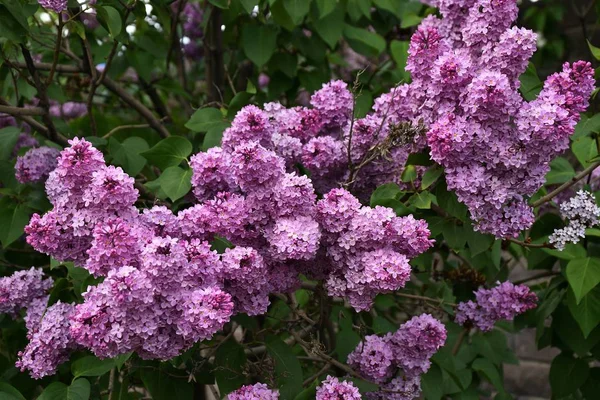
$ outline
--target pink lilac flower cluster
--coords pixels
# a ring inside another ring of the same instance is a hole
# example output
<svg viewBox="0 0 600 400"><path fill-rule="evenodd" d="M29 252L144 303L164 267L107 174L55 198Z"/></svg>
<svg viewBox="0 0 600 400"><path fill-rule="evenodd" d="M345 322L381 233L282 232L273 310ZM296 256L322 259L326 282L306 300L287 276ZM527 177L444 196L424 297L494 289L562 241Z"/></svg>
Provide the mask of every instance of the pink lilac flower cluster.
<svg viewBox="0 0 600 400"><path fill-rule="evenodd" d="M312 181L318 192L325 193L350 179L348 166L350 161L355 165L360 163L366 156L373 145L388 138L393 123L398 121L387 118L387 109L379 109L366 117L352 122L353 96L345 82L333 81L326 84L312 95L310 102L311 107L300 107L286 108L278 103L266 103L263 110L255 106L246 106L235 117L231 127L224 132L223 148L234 147L249 140L255 140L265 147L274 151L283 158L289 171L298 170L299 165L310 171ZM413 139L409 139L409 145L392 149L390 154L385 157L377 157L360 170L357 176L352 178L354 191L363 197L380 184L394 182L403 185L400 176L410 151L416 149Z"/></svg>
<svg viewBox="0 0 600 400"><path fill-rule="evenodd" d="M430 248L434 241L429 239L430 232L424 220L416 220L413 216L397 217L392 209L385 207L370 208L361 205L357 198L344 189L333 189L317 202L317 218L323 230L324 255L321 259L328 272L325 284L330 296L345 297L356 310L369 310L376 294L391 292L401 289L410 278L411 269L409 260Z"/></svg>
<svg viewBox="0 0 600 400"><path fill-rule="evenodd" d="M459 325L471 325L483 331L490 331L493 327L496 321L503 320L513 320L516 315L521 314L537 306L537 297L526 285L515 285L508 281L502 283L491 289L480 288L475 293L475 301L462 302L458 304L455 320Z"/></svg>
<svg viewBox="0 0 600 400"><path fill-rule="evenodd" d="M568 220L568 224L564 228L556 229L549 237L549 242L554 245L557 249L562 251L567 243L578 243L580 239L584 238L586 229L594 226L600 224L600 207L598 207L594 194L584 190L579 190L575 196L568 200L561 203L560 206L561 216Z"/></svg>
<svg viewBox="0 0 600 400"><path fill-rule="evenodd" d="M266 384L261 383L257 383L253 385L246 385L228 395L228 400L279 400L279 392L276 390L270 390Z"/></svg>
<svg viewBox="0 0 600 400"><path fill-rule="evenodd" d="M53 12L59 13L63 11L67 10L67 6L68 0L38 0L38 3L43 7L48 10L55 11Z"/></svg>
<svg viewBox="0 0 600 400"><path fill-rule="evenodd" d="M0 314L8 314L12 316L17 316L20 310L28 308L32 302L40 298L46 298L47 294L51 288L53 283L52 279L44 279L43 273L41 268L32 268L28 270L17 271L10 276L0 278Z"/></svg>
<svg viewBox="0 0 600 400"><path fill-rule="evenodd" d="M203 56L204 52L204 49L201 41L204 35L203 18L204 11L199 3L189 2L185 2L181 10L180 9L182 0L178 0L171 4L171 9L174 14L178 14L182 20L183 40L182 38L184 55L185 54L188 58L196 60Z"/></svg>
<svg viewBox="0 0 600 400"><path fill-rule="evenodd" d="M52 279L45 279L41 269L32 268L28 270L18 271L8 277L0 278L0 313L5 313L14 317L18 316L21 309L26 309L25 320L29 342L25 349L18 353L19 359L15 365L23 371L28 369L33 377L38 379L55 373L57 366L68 359L69 355L77 346L70 334L69 316L73 309L73 305L58 302L46 309L49 297L48 293L53 283Z"/></svg>
<svg viewBox="0 0 600 400"><path fill-rule="evenodd" d="M361 400L362 398L358 389L352 382L346 381L340 381L337 377L328 376L317 388L316 395L316 400Z"/></svg>
<svg viewBox="0 0 600 400"><path fill-rule="evenodd" d="M43 311L43 316L33 327L28 329L28 335L29 342L23 351L18 353L19 359L16 363L16 367L23 371L28 370L33 378L39 379L45 376L54 374L60 364L68 360L71 353L79 347L73 338L70 332L70 326L69 319L75 307L71 304L66 304L59 301Z"/></svg>
<svg viewBox="0 0 600 400"><path fill-rule="evenodd" d="M536 47L536 34L526 29L511 27L517 16L517 0L440 0L435 2L443 18L428 16L411 38L407 68L412 74L413 82L396 88L375 102L375 110L391 109L390 120L420 121L430 128L426 135L432 159L444 166L448 186L469 209L478 230L502 237L515 236L533 223L533 213L526 200L540 188L549 169L549 162L559 153L567 149L580 113L588 107L588 99L594 87L594 71L589 63L564 64L563 71L549 77L536 100L526 103L519 93L519 77L525 70Z"/></svg>
<svg viewBox="0 0 600 400"><path fill-rule="evenodd" d="M24 184L26 183L45 182L51 171L57 166L57 157L61 154L59 150L52 147L42 146L44 147L32 148L24 155L18 157L15 166L16 178L19 182Z"/></svg>
<svg viewBox="0 0 600 400"><path fill-rule="evenodd" d="M49 112L51 116L64 119L69 120L81 117L88 113L87 107L86 103L69 101L62 104L56 103L52 104L49 109Z"/></svg>
<svg viewBox="0 0 600 400"><path fill-rule="evenodd" d="M380 337L376 335L367 336L348 357L348 364L364 377L383 385L386 390L368 394L370 399L410 399L417 398L420 393L420 376L428 371L430 364L430 359L437 350L444 345L447 335L444 325L429 314L422 314L411 319L402 325L396 332ZM388 393L387 389L397 392L395 397ZM403 374L396 378L398 372Z"/></svg>

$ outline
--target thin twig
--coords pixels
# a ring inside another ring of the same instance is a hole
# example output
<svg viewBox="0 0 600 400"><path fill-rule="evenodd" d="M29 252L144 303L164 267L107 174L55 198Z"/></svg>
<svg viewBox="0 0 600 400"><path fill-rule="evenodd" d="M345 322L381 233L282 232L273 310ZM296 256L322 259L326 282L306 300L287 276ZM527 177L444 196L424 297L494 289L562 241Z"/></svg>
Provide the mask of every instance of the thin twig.
<svg viewBox="0 0 600 400"><path fill-rule="evenodd" d="M547 248L552 249L556 248L551 244L547 243L536 244L538 243L531 243L527 241L521 241L516 239L510 238L504 239L509 242L514 243L523 247L534 248Z"/></svg>
<svg viewBox="0 0 600 400"><path fill-rule="evenodd" d="M546 272L535 275L525 278L519 280L513 281L513 284L518 285L526 283L535 280L560 275L560 272L550 271L546 271Z"/></svg>
<svg viewBox="0 0 600 400"><path fill-rule="evenodd" d="M532 207L538 207L553 199L556 196L565 190L569 188L594 171L598 167L600 166L600 161L596 161L590 165L585 169L574 177L569 181L563 184L556 189L532 203Z"/></svg>
<svg viewBox="0 0 600 400"><path fill-rule="evenodd" d="M116 368L112 368L110 372L109 378L108 389L108 400L112 400L113 399L114 389L116 377Z"/></svg>
<svg viewBox="0 0 600 400"><path fill-rule="evenodd" d="M53 58L52 66L49 73L46 83L46 85L50 85L53 79L55 71L59 56L62 40L62 35L64 23L63 23L61 14L59 14L58 19L56 46L54 51Z"/></svg>
<svg viewBox="0 0 600 400"><path fill-rule="evenodd" d="M107 139L117 132L122 130L129 129L135 129L148 128L151 126L148 124L138 124L134 125L124 125L116 127L111 130L101 138L106 139Z"/></svg>
<svg viewBox="0 0 600 400"><path fill-rule="evenodd" d="M461 345L469 331L469 330L465 328L465 329L462 330L457 339L452 349L452 355L456 355L457 354L459 350Z"/></svg>
<svg viewBox="0 0 600 400"><path fill-rule="evenodd" d="M452 307L456 307L458 305L457 304L444 301L440 299L437 299L424 296L410 294L399 292L395 292L394 294L400 297L408 298L418 300L429 302L440 303L448 305Z"/></svg>

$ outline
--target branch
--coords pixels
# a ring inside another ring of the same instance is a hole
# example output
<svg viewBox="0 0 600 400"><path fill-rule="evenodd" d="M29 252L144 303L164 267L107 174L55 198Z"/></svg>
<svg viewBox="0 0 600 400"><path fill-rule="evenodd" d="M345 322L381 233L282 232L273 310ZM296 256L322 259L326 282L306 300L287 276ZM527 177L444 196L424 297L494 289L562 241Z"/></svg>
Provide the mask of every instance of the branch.
<svg viewBox="0 0 600 400"><path fill-rule="evenodd" d="M116 127L111 130L101 138L106 139L107 139L117 132L122 130L129 129L135 129L148 128L151 126L148 124L139 124L135 125L124 125Z"/></svg>
<svg viewBox="0 0 600 400"><path fill-rule="evenodd" d="M418 300L429 302L439 303L448 305L452 307L456 307L458 305L457 304L444 301L440 299L437 299L424 296L410 294L398 292L393 293L400 297L408 298Z"/></svg>
<svg viewBox="0 0 600 400"><path fill-rule="evenodd" d="M10 106L0 105L0 113L9 114L15 116L25 116L29 115L34 116L41 116L47 113L43 108L35 107L23 108Z"/></svg>
<svg viewBox="0 0 600 400"><path fill-rule="evenodd" d="M552 249L556 248L551 244L547 243L538 244L534 243L531 243L527 240L532 240L529 238L525 241L521 241L516 239L508 238L504 240L509 242L514 243L523 247L534 248L547 248Z"/></svg>
<svg viewBox="0 0 600 400"><path fill-rule="evenodd" d="M29 51L24 45L21 45L21 49L29 72L32 77L38 92L38 96L42 107L47 112L42 117L42 119L46 125L49 138L54 141L58 141L58 134L49 114L49 102L44 84L41 81L33 60Z"/></svg>
<svg viewBox="0 0 600 400"><path fill-rule="evenodd" d="M594 171L598 167L600 166L600 161L596 161L590 165L585 169L574 177L569 181L563 184L556 189L544 196L539 199L532 204L532 207L538 207L551 200L556 196L565 190L569 188Z"/></svg>

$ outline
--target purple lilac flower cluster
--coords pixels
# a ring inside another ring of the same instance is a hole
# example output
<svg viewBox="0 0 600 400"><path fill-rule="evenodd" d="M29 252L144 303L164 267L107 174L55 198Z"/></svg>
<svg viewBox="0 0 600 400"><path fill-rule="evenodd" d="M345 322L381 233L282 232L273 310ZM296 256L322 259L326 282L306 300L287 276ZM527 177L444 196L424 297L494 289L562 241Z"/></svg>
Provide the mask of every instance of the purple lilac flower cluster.
<svg viewBox="0 0 600 400"><path fill-rule="evenodd" d="M59 13L67 10L67 6L68 0L38 0L38 3L43 7L48 10L55 11L53 12Z"/></svg>
<svg viewBox="0 0 600 400"><path fill-rule="evenodd" d="M440 0L435 2L444 18L426 17L411 39L407 69L412 73L413 83L399 87L375 102L377 110L391 106L393 119L420 120L430 128L426 135L432 159L444 166L448 185L468 207L478 230L502 237L515 236L533 223L533 212L525 200L542 186L552 157L568 148L569 139L594 87L594 73L590 64L585 62L564 65L563 71L549 77L537 99L527 103L519 94L519 77L525 70L529 60L536 48L536 35L528 30L511 26L517 18L517 0Z"/></svg>
<svg viewBox="0 0 600 400"><path fill-rule="evenodd" d="M300 107L286 108L278 103L266 103L263 110L255 106L246 106L235 117L231 127L224 132L223 148L233 147L250 140L258 141L264 147L274 151L285 160L286 167L291 171L295 171L300 164L310 171L313 184L319 193L325 193L349 179L354 179L353 187L360 197L368 196L373 189L382 183L393 182L403 185L400 176L410 151L416 150L415 143L409 139L409 145L392 149L387 157L377 157L361 169L356 177L350 177L348 168L349 160L355 165L360 163L366 156L372 146L388 138L393 120L387 117L387 110L378 109L366 117L352 122L353 96L345 82L333 81L326 84L312 95L310 102L311 107Z"/></svg>
<svg viewBox="0 0 600 400"><path fill-rule="evenodd" d="M70 316L70 332L76 343L90 349L99 357L111 357L134 350L143 358L167 359L176 356L198 341L209 338L238 311L252 316L266 312L270 293L297 289L299 273L320 277L329 276L331 282L330 295L345 295L357 309L368 309L375 294L401 288L410 275L408 260L431 246L426 224L411 217L397 218L391 209L362 207L356 198L344 190L334 191L318 203L310 179L295 172L286 172L284 159L251 139L234 147L216 148L193 156L190 163L194 172L192 182L199 203L174 215L167 207L157 206L140 212L134 205L139 195L133 180L119 168L106 165L101 153L85 140L73 139L60 155L57 164L46 182L46 191L54 209L42 216L35 214L26 228L28 242L37 250L51 255L57 260L74 262L105 280L84 292L84 303L75 306ZM220 254L211 249L211 242L220 236L235 245Z"/></svg>
<svg viewBox="0 0 600 400"><path fill-rule="evenodd" d="M8 314L17 317L19 310L29 308L32 302L42 298L46 298L48 292L51 288L53 283L52 279L44 279L42 269L37 269L32 267L31 269L19 271L8 277L4 277L0 278L0 314Z"/></svg>
<svg viewBox="0 0 600 400"><path fill-rule="evenodd" d="M333 189L317 202L317 218L323 230L324 256L321 261L327 266L326 288L331 296L345 297L356 310L370 310L374 297L379 293L392 292L402 288L410 278L411 268L409 264L410 259L430 248L434 243L429 238L430 233L426 223L411 216L397 217L392 209L384 207L373 208L362 206L357 199L344 189Z"/></svg>
<svg viewBox="0 0 600 400"><path fill-rule="evenodd" d="M402 325L396 332L380 337L376 335L367 336L348 357L348 364L363 376L382 385L387 390L368 394L370 399L410 399L417 398L420 393L420 376L428 371L431 363L430 359L437 350L444 345L447 335L444 325L429 314L422 314L411 319ZM399 372L403 372L401 376L395 377Z"/></svg>
<svg viewBox="0 0 600 400"><path fill-rule="evenodd" d="M276 390L270 390L266 384L261 383L257 383L253 385L246 385L228 395L228 400L279 400L279 392Z"/></svg>
<svg viewBox="0 0 600 400"><path fill-rule="evenodd" d="M37 379L55 373L58 365L68 359L70 352L78 347L69 332L69 316L73 309L73 305L58 302L46 309L49 297L48 293L53 283L52 279L44 279L43 273L41 269L32 268L28 270L18 271L8 277L0 278L0 312L16 317L21 309L26 309L25 320L29 342L25 349L18 354L19 359L15 365L23 371L28 369L33 377Z"/></svg>
<svg viewBox="0 0 600 400"><path fill-rule="evenodd" d="M316 400L361 400L362 398L358 389L352 382L346 381L340 381L337 377L328 376L317 388L316 395Z"/></svg>
<svg viewBox="0 0 600 400"><path fill-rule="evenodd" d="M51 147L44 146L30 149L25 155L18 157L15 165L16 179L21 183L45 182L51 171L57 166L57 157L61 154L59 150Z"/></svg>
<svg viewBox="0 0 600 400"><path fill-rule="evenodd" d="M537 296L526 285L515 285L508 281L502 283L491 289L480 288L475 293L476 300L472 301L462 302L458 304L455 320L459 325L471 325L483 331L488 331L492 329L496 321L503 320L513 320L516 315L523 313L537 306Z"/></svg>
<svg viewBox="0 0 600 400"><path fill-rule="evenodd" d="M64 119L69 120L81 117L86 115L88 111L86 103L69 101L62 104L56 103L52 104L49 109L49 112L51 116Z"/></svg>

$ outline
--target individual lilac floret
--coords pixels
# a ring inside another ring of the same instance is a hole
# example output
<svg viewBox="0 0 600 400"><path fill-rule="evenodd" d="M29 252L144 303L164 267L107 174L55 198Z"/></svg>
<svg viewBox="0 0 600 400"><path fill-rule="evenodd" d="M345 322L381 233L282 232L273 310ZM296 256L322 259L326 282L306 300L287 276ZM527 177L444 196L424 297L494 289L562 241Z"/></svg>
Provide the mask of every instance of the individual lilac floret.
<svg viewBox="0 0 600 400"><path fill-rule="evenodd" d="M269 389L267 385L262 383L257 383L253 385L246 385L228 395L228 400L279 400L279 391Z"/></svg>
<svg viewBox="0 0 600 400"><path fill-rule="evenodd" d="M458 305L455 320L459 325L471 325L483 331L488 331L492 329L495 322L501 320L507 320L512 321L516 315L521 314L537 306L537 296L526 285L516 285L507 281L491 289L480 288L475 293L476 301L463 302Z"/></svg>
<svg viewBox="0 0 600 400"><path fill-rule="evenodd" d="M28 270L17 271L10 276L0 278L0 314L8 314L15 317L21 309L29 307L30 303L35 300L41 298L45 298L53 283L52 279L43 279L44 275L41 268L32 268Z"/></svg>
<svg viewBox="0 0 600 400"><path fill-rule="evenodd" d="M56 13L60 13L67 10L67 6L68 0L38 0L39 4L46 9L49 10L56 12Z"/></svg>
<svg viewBox="0 0 600 400"><path fill-rule="evenodd" d="M361 400L362 398L359 391L352 382L340 381L337 377L328 376L317 388L316 395L316 400Z"/></svg>
<svg viewBox="0 0 600 400"><path fill-rule="evenodd" d="M22 371L28 370L33 378L38 379L55 373L59 365L68 360L70 353L78 347L71 336L69 329L70 326L69 319L73 311L73 305L69 304L64 304L59 301L47 309L41 321L34 331L27 333L30 339L28 344L24 350L18 353L19 359L15 365Z"/></svg>
<svg viewBox="0 0 600 400"><path fill-rule="evenodd" d="M364 377L375 382L382 383L392 377L396 370L394 362L394 350L389 341L389 335L384 337L380 337L376 335L370 335L365 337L364 341L361 341L353 352L349 354L347 362L349 366L356 370Z"/></svg>
<svg viewBox="0 0 600 400"><path fill-rule="evenodd" d="M417 375L413 377L396 377L388 383L382 385L381 388L386 390L367 393L366 398L369 400L411 400L419 398L421 391L421 377Z"/></svg>
<svg viewBox="0 0 600 400"><path fill-rule="evenodd" d="M401 326L392 336L390 340L394 347L395 356L397 365L404 371L405 376L410 377L422 374L428 371L431 364L430 359L445 343L447 336L446 329L442 323L428 314L423 314L412 318Z"/></svg>
<svg viewBox="0 0 600 400"><path fill-rule="evenodd" d="M549 237L549 242L554 245L557 249L562 251L567 243L578 243L585 235L586 228L590 228L600 223L600 207L597 206L595 196L591 193L584 190L579 190L576 195L567 201L562 202L560 205L561 216L569 221L566 227L555 230Z"/></svg>
<svg viewBox="0 0 600 400"><path fill-rule="evenodd" d="M32 148L23 156L19 156L15 165L16 174L15 175L18 181L23 184L28 183L45 182L51 171L57 166L57 158L61 152L57 149L43 146L45 147Z"/></svg>

